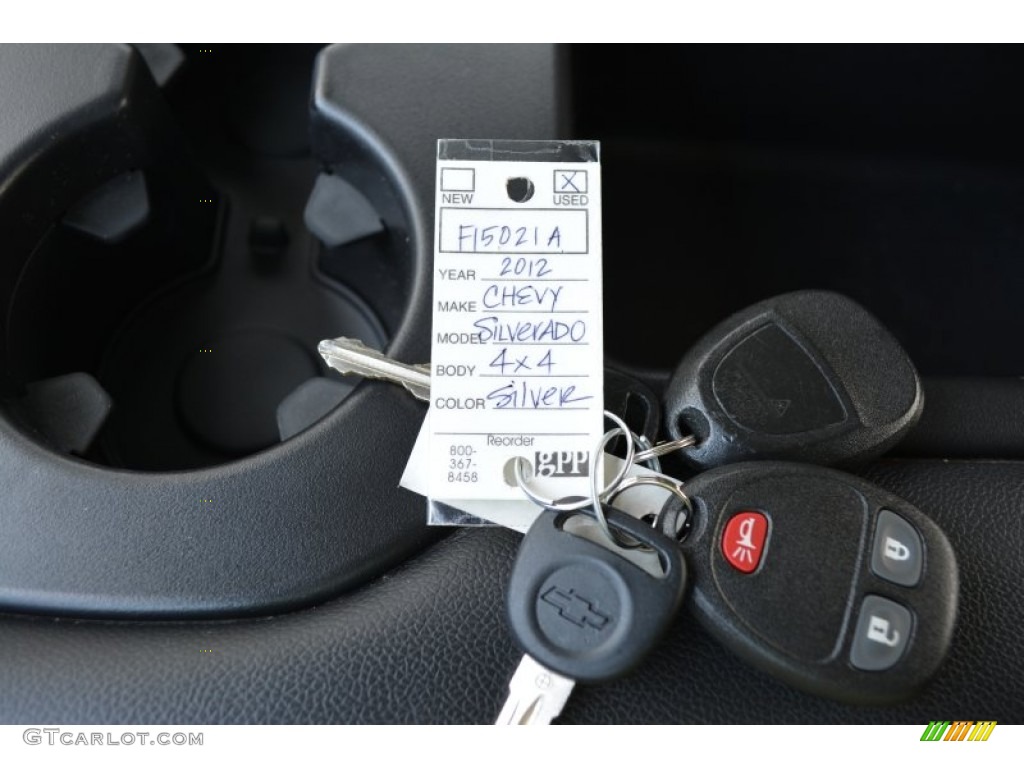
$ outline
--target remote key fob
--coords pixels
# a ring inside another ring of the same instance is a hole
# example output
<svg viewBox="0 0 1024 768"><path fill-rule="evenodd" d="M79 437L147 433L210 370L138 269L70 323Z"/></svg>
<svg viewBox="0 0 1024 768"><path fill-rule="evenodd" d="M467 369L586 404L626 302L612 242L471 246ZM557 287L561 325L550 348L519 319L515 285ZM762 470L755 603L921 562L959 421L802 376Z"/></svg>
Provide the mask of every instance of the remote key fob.
<svg viewBox="0 0 1024 768"><path fill-rule="evenodd" d="M686 485L696 509L693 526L682 546L689 565L693 609L701 623L726 646L757 667L804 691L857 705L893 703L913 696L933 675L948 652L959 598L956 557L945 535L926 515L905 501L861 479L836 470L781 462L750 462L704 472Z"/></svg>
<svg viewBox="0 0 1024 768"><path fill-rule="evenodd" d="M918 373L900 345L874 317L853 301L835 293L803 290L773 298L743 310L712 329L681 361L666 391L665 417L669 433L675 440L693 432L700 441L681 455L699 469L751 459L779 459L824 464L859 461L881 454L897 443L919 420L924 403Z"/></svg>

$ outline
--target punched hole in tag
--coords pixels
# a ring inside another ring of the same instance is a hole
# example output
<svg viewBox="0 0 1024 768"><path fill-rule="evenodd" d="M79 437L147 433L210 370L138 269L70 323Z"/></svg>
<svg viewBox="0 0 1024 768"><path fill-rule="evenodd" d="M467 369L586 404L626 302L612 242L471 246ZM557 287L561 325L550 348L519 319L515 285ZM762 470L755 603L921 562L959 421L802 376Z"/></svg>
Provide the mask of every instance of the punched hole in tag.
<svg viewBox="0 0 1024 768"><path fill-rule="evenodd" d="M531 480L534 475L533 466L526 458L521 456L511 458L506 461L503 467L502 472L503 479L506 484L511 487L517 487L519 484L516 468L518 463L522 461L522 476L527 481Z"/></svg>
<svg viewBox="0 0 1024 768"><path fill-rule="evenodd" d="M506 191L510 200L517 203L525 203L534 197L535 187L532 181L526 177L514 177L508 179L506 183Z"/></svg>

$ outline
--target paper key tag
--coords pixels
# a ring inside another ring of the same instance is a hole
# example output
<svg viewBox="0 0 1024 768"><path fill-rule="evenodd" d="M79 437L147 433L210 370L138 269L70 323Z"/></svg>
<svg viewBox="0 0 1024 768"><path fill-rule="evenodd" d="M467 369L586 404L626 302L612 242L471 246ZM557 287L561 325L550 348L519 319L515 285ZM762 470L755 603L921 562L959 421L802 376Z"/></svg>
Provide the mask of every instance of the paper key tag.
<svg viewBox="0 0 1024 768"><path fill-rule="evenodd" d="M520 456L528 461L531 489L551 499L587 492L591 457L603 430L603 346L601 228L599 143L586 141L508 141L442 140L438 142L431 376L431 438L430 495L437 499L522 499L522 491L514 484L513 461Z"/></svg>
<svg viewBox="0 0 1024 768"><path fill-rule="evenodd" d="M433 526L464 526L497 525L524 533L544 510L521 494L517 499L503 500L456 499L444 501L427 498L427 523ZM419 432L399 485L421 495L428 496L430 412L428 412ZM655 485L636 485L614 500L616 508L638 518L659 513L666 498L666 490ZM619 472L623 461L609 454L604 454L604 486ZM672 478L634 463L629 469L626 476L658 476L672 482Z"/></svg>

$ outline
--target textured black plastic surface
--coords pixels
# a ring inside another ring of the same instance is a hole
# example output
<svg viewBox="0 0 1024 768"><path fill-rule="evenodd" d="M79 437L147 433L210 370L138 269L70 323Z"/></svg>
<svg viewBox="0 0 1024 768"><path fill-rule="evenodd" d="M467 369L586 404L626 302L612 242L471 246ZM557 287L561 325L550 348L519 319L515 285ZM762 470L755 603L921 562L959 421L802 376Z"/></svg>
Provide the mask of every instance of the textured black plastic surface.
<svg viewBox="0 0 1024 768"><path fill-rule="evenodd" d="M928 404L919 423L896 448L898 454L903 456L1016 459L1024 458L1024 379L1017 376L988 378L974 377L924 377L924 387Z"/></svg>
<svg viewBox="0 0 1024 768"><path fill-rule="evenodd" d="M317 607L271 618L215 622L152 622L69 621L37 617L1 616L0 721L15 723L492 723L508 695L507 683L522 655L509 634L503 606L508 577L522 537L507 530L460 531L381 579ZM662 641L633 673L609 684L577 687L558 721L565 723L648 723L909 724L921 728L941 711L1007 723L1024 722L1024 654L1020 653L1020 628L1024 622L1024 529L1018 513L1024 486L1024 463L888 461L869 468L869 478L926 510L947 533L959 556L961 577L960 615L947 662L916 699L891 707L853 706L806 694L746 664L704 630L685 609Z"/></svg>
<svg viewBox="0 0 1024 768"><path fill-rule="evenodd" d="M723 467L701 474L687 484L687 492L699 507L694 527L683 546L691 571L693 609L700 621L723 643L756 666L805 691L856 704L888 704L913 697L937 671L949 651L957 611L959 583L956 555L942 530L913 505L861 479L835 470L781 462L749 462ZM917 585L905 587L872 571L872 544L881 511L895 512L919 533L923 542L923 575ZM865 672L861 660L885 643L860 637L866 625L861 604L870 596L894 602L911 612L910 640L901 626L899 636L886 634L891 628L883 622L878 630L893 643L905 643L900 657L883 671ZM769 524L757 569L747 574L734 567L728 559L737 546L736 537L726 536L728 521L747 509L762 512Z"/></svg>
<svg viewBox="0 0 1024 768"><path fill-rule="evenodd" d="M701 469L747 459L789 459L825 464L860 461L880 454L893 445L917 423L924 405L921 385L914 366L893 337L863 308L843 296L829 292L801 291L766 300L728 318L705 335L681 361L666 391L665 424L674 439L694 432L701 441L682 455Z"/></svg>
<svg viewBox="0 0 1024 768"><path fill-rule="evenodd" d="M657 553L664 572L657 577L624 558L612 548L569 532L563 526L575 513L542 512L524 537L508 584L507 611L511 632L524 652L549 669L578 682L602 682L621 676L638 665L671 624L682 601L686 582L686 567L675 540L612 507L605 507L606 519L612 531L632 537Z"/></svg>

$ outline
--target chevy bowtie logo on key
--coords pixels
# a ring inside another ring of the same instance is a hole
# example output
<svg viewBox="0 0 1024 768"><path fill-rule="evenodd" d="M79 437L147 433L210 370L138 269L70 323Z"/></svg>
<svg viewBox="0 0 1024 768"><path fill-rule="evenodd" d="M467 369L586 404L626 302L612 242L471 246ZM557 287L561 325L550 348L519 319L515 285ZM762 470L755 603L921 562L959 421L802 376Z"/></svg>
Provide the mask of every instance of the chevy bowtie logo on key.
<svg viewBox="0 0 1024 768"><path fill-rule="evenodd" d="M557 587L551 587L541 595L541 600L557 609L560 617L580 627L588 626L599 631L603 630L611 620L609 616L594 608L591 602L585 598L580 596L573 589L562 590Z"/></svg>

